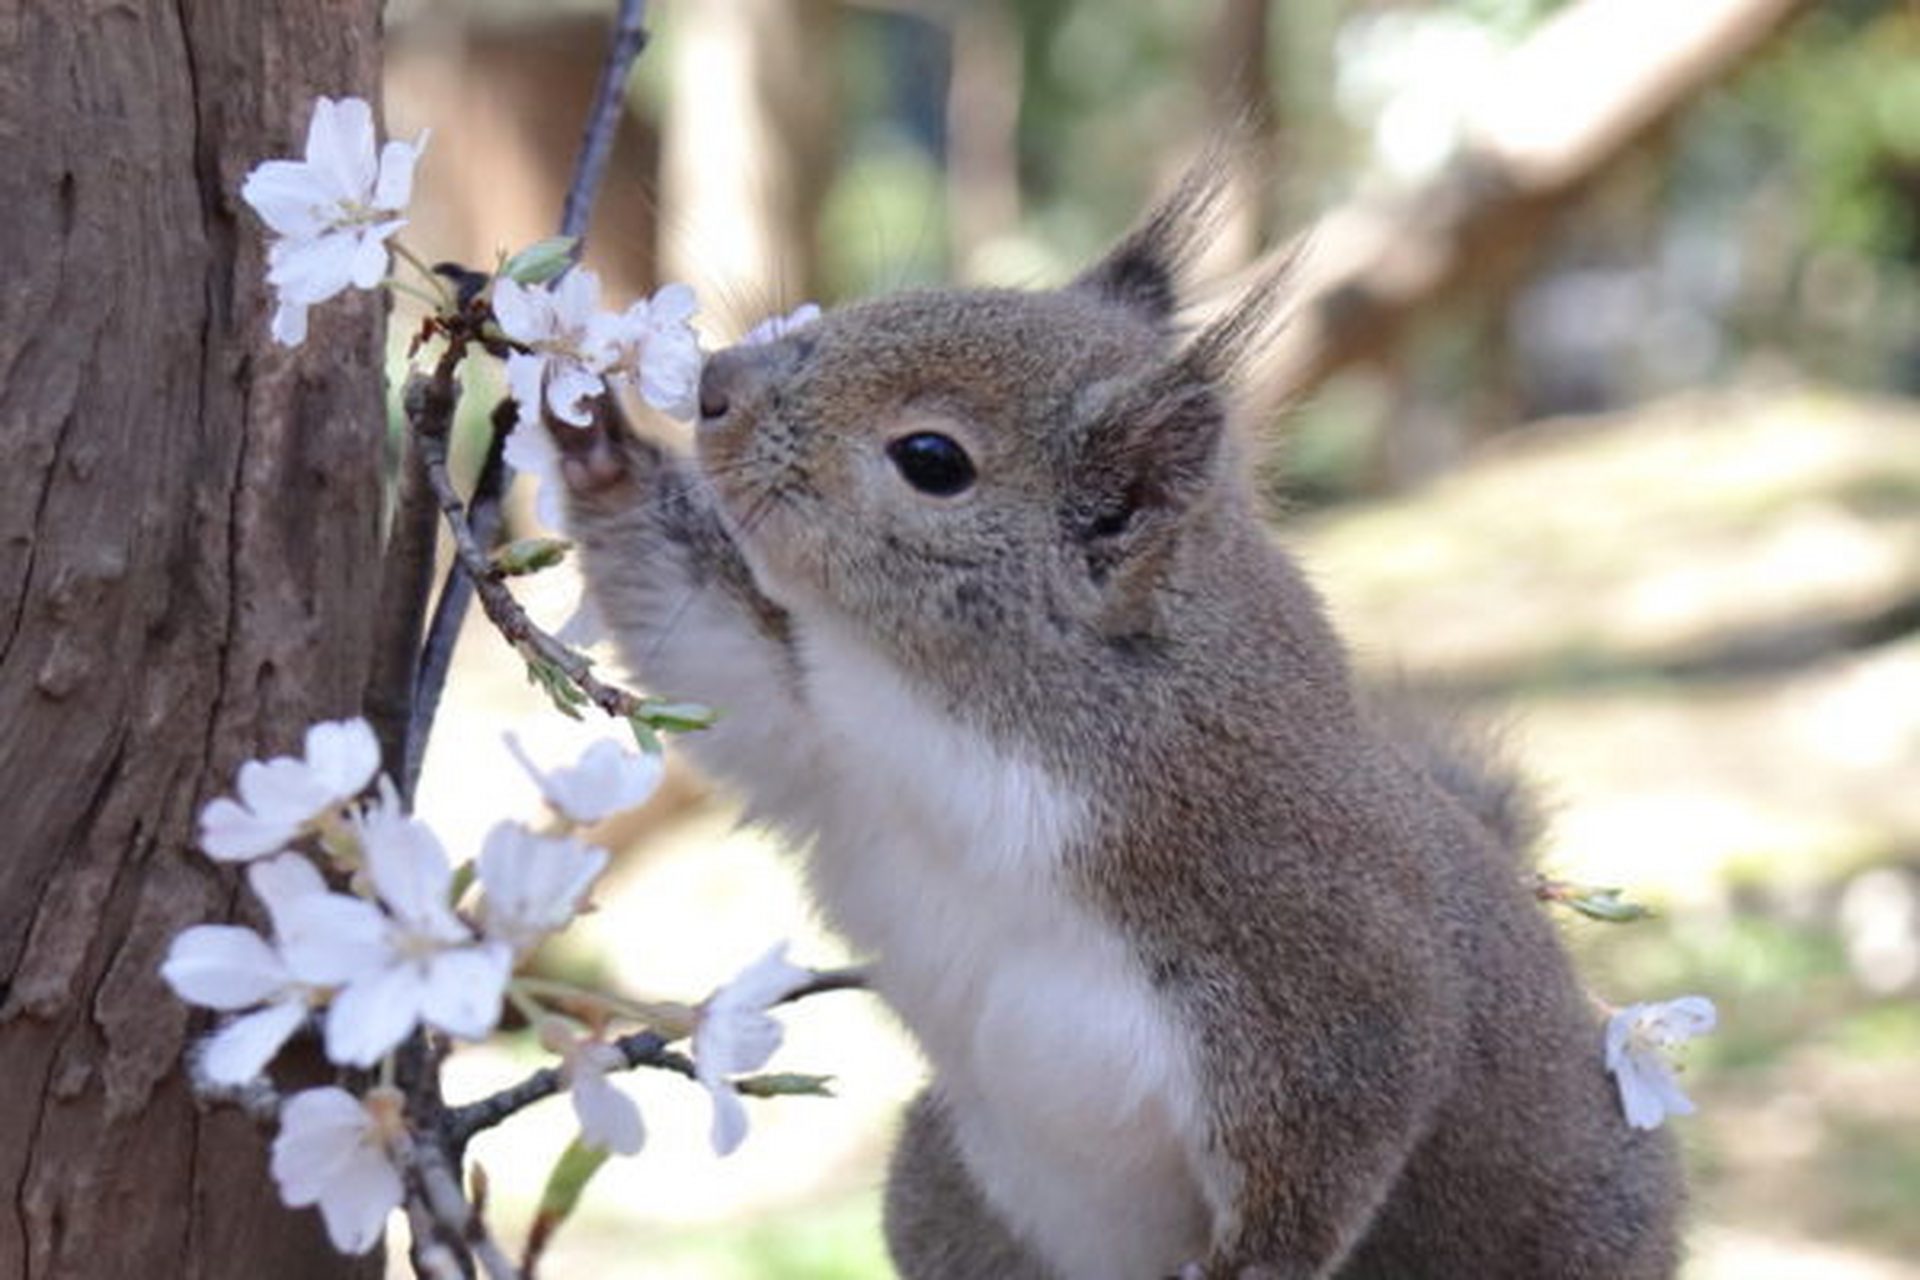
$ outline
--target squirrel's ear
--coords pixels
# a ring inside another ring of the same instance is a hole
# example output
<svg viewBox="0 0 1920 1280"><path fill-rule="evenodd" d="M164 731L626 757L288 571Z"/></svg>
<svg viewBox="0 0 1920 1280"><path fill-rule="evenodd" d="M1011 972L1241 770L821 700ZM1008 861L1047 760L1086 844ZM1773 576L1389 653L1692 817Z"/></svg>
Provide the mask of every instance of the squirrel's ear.
<svg viewBox="0 0 1920 1280"><path fill-rule="evenodd" d="M1166 323L1178 308L1183 277L1204 248L1217 223L1231 171L1219 155L1210 152L1188 170L1172 193L1098 262L1073 281L1069 288L1092 293L1131 310L1156 323Z"/></svg>
<svg viewBox="0 0 1920 1280"><path fill-rule="evenodd" d="M1083 417L1074 437L1069 472L1074 478L1071 500L1065 514L1069 532L1083 548L1096 580L1161 538L1183 510L1210 487L1226 428L1226 407L1211 385L1193 377L1184 362L1175 362L1139 380L1094 385L1083 396Z"/></svg>

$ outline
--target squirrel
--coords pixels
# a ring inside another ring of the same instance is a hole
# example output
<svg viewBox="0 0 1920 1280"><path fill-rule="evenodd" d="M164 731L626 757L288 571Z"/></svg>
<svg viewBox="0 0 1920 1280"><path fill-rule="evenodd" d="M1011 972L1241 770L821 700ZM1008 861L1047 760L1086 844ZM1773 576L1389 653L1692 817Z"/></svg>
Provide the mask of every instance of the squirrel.
<svg viewBox="0 0 1920 1280"><path fill-rule="evenodd" d="M1359 690L1314 591L1268 533L1244 463L1234 382L1281 310L1278 275L1206 326L1181 329L1179 283L1207 229L1218 182L1199 173L1084 274L1055 290L923 290L847 304L771 341L720 350L704 366L692 458L640 438L607 406L592 430L554 429L590 593L640 680L729 712L685 748L805 854L810 888L827 919L870 958L870 983L923 1047L932 1081L909 1109L887 1176L883 1225L895 1266L908 1280L1392 1277L1664 1278L1676 1268L1681 1183L1668 1137L1627 1127L1603 1068L1601 1021L1526 880L1524 811L1514 791L1442 730L1384 711Z"/></svg>

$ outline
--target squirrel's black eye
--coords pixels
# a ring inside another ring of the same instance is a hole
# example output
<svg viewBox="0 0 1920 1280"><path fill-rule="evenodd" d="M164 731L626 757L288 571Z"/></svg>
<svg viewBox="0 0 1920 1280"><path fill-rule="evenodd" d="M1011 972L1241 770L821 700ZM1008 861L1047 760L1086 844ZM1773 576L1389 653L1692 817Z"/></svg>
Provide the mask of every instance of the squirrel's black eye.
<svg viewBox="0 0 1920 1280"><path fill-rule="evenodd" d="M953 496L971 487L976 475L974 464L964 449L950 437L935 432L918 432L895 440L887 446L887 454L908 484L922 492L937 496Z"/></svg>

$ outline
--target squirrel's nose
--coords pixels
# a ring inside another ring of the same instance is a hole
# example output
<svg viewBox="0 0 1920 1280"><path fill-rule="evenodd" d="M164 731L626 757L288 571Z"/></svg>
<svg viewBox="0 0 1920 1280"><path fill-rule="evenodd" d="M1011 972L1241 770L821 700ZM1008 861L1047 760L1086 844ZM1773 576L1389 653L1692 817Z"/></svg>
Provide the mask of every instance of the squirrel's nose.
<svg viewBox="0 0 1920 1280"><path fill-rule="evenodd" d="M799 352L788 343L778 341L725 348L706 360L698 384L698 406L701 425L715 424L743 410L750 410L764 395L768 386L792 370L799 358Z"/></svg>
<svg viewBox="0 0 1920 1280"><path fill-rule="evenodd" d="M725 416L731 404L731 393L728 383L728 375L721 370L722 359L729 353L721 352L709 359L705 364L699 380L698 408L701 419L715 419Z"/></svg>

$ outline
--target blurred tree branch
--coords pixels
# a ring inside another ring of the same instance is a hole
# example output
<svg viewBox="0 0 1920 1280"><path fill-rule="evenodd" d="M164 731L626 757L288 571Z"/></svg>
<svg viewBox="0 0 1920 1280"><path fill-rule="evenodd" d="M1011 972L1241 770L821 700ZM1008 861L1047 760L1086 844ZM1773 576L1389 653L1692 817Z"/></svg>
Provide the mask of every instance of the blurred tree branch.
<svg viewBox="0 0 1920 1280"><path fill-rule="evenodd" d="M1297 276L1292 322L1269 354L1260 381L1277 398L1304 395L1346 366L1389 355L1411 323L1436 303L1511 276L1562 210L1590 183L1708 88L1740 66L1810 3L1804 0L1580 0L1556 16L1511 55L1454 159L1433 179L1394 201L1362 201L1328 214L1309 232Z"/></svg>

